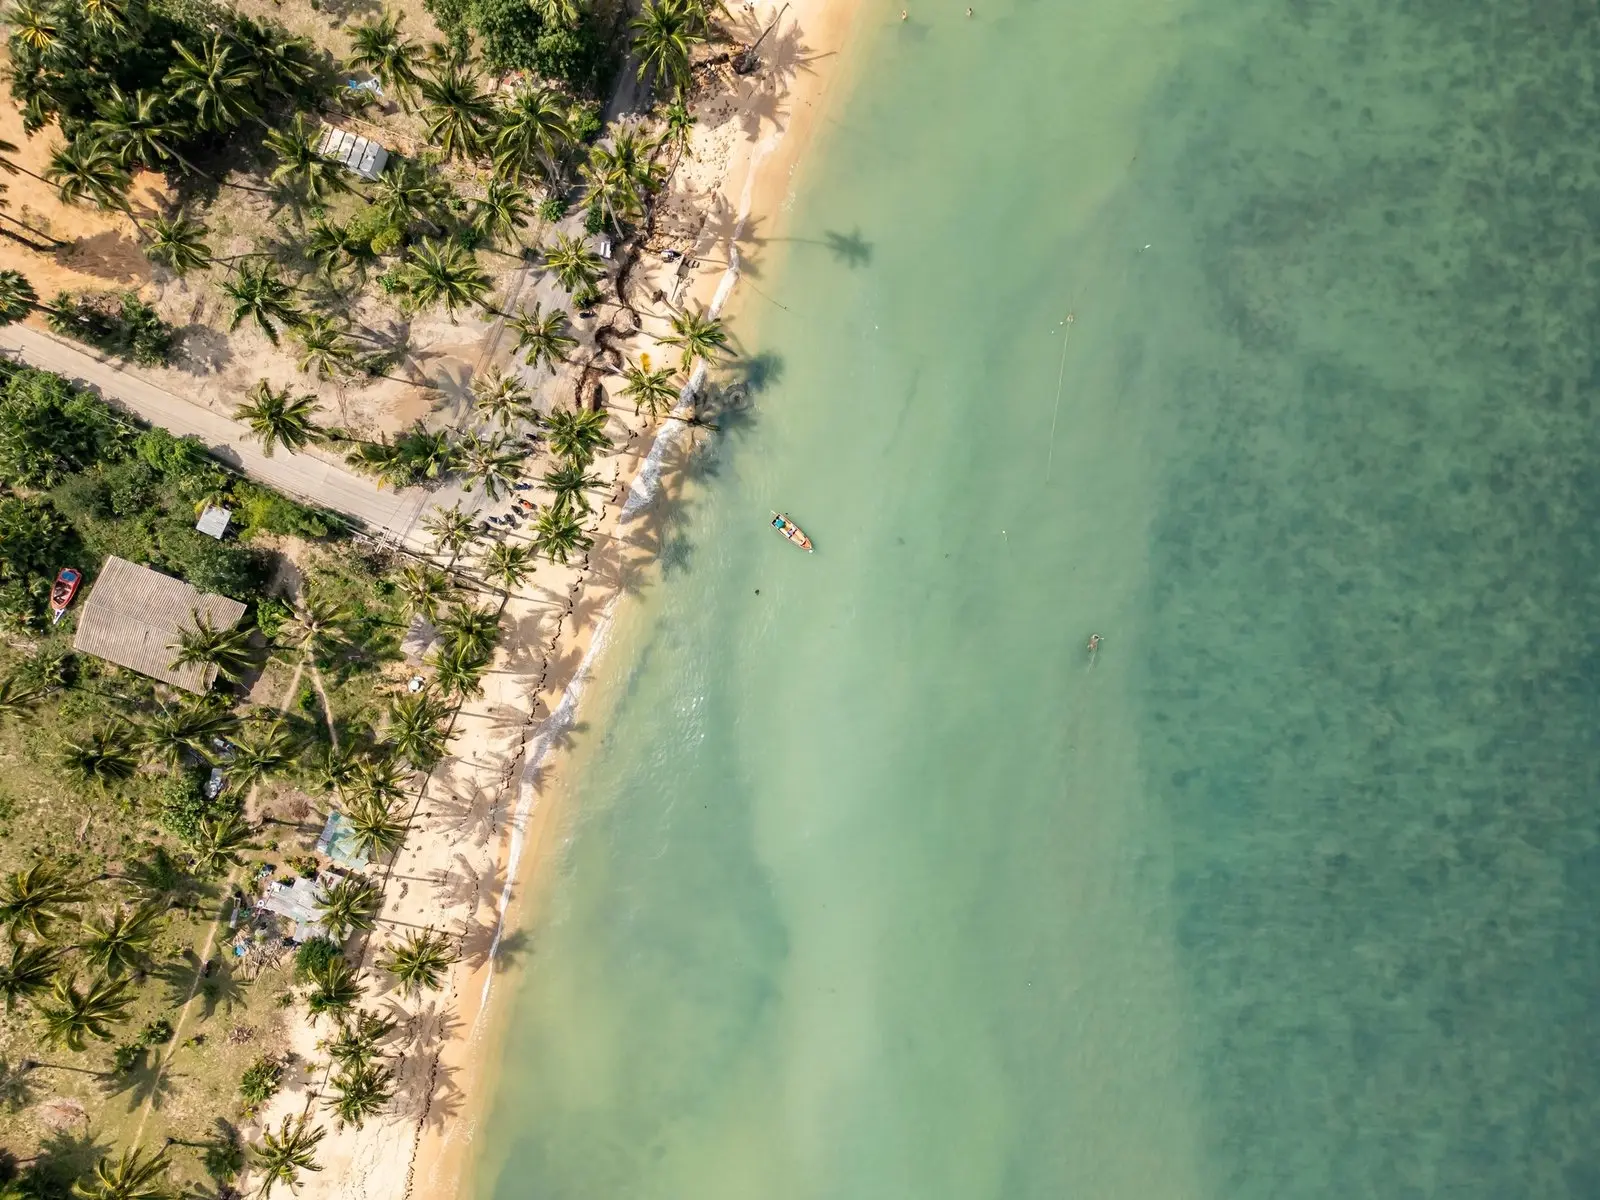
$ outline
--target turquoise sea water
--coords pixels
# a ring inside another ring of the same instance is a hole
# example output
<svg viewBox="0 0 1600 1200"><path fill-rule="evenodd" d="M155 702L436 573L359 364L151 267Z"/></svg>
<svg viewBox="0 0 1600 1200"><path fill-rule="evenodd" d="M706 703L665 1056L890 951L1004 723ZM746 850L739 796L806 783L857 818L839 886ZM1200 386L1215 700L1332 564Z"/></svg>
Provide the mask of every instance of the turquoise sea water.
<svg viewBox="0 0 1600 1200"><path fill-rule="evenodd" d="M482 1194L501 1198L1017 1198L1546 1197L1599 1195L1600 690L1593 630L1600 571L1596 223L1600 218L1600 32L1592 6L1227 0L980 0L970 22L962 4L912 1L911 20L866 10L781 242L757 244L743 323L755 403L693 463L690 499L665 515L663 576L630 601L576 751L575 826L510 994L502 1080L479 1138ZM762 525L772 507L786 507L818 541L801 556Z"/></svg>

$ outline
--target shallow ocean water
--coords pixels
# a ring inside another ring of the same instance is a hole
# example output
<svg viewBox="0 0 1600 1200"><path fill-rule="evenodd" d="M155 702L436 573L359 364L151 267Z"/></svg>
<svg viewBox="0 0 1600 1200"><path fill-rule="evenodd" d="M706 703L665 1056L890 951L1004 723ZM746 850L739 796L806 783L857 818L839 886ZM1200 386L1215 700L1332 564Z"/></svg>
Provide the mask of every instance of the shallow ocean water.
<svg viewBox="0 0 1600 1200"><path fill-rule="evenodd" d="M910 21L867 9L783 231L758 221L739 332L754 403L689 462L690 495L639 532L663 544L661 573L627 601L575 750L572 834L518 967L497 1094L483 1129L480 1191L498 1197L1475 1197L1600 1195L1595 997L1600 994L1600 692L1592 627L1600 574L1594 335L1600 206L1600 29L1588 5L1018 2L914 5ZM819 546L802 556L763 526L769 509L787 508Z"/></svg>

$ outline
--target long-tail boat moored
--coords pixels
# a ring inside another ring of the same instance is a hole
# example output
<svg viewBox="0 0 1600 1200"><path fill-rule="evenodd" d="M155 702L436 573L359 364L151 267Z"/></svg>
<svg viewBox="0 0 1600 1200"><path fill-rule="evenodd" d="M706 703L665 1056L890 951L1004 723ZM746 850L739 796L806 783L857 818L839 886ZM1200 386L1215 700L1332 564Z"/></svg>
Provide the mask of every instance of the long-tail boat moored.
<svg viewBox="0 0 1600 1200"><path fill-rule="evenodd" d="M804 531L784 514L774 512L771 524L777 530L791 543L808 552L813 551L813 544Z"/></svg>
<svg viewBox="0 0 1600 1200"><path fill-rule="evenodd" d="M81 582L81 573L75 569L63 568L56 577L51 590L50 603L53 616L53 623L58 623L64 617L66 609L70 606Z"/></svg>

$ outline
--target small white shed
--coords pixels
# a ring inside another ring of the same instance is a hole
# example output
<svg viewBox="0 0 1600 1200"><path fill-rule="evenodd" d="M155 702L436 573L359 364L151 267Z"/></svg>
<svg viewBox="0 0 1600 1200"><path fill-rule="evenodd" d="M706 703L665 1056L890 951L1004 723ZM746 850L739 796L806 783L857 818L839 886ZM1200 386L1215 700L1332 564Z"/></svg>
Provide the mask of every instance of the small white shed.
<svg viewBox="0 0 1600 1200"><path fill-rule="evenodd" d="M387 162L388 152L384 147L368 138L324 123L317 147L318 153L340 163L355 174L369 181L376 181L381 175Z"/></svg>

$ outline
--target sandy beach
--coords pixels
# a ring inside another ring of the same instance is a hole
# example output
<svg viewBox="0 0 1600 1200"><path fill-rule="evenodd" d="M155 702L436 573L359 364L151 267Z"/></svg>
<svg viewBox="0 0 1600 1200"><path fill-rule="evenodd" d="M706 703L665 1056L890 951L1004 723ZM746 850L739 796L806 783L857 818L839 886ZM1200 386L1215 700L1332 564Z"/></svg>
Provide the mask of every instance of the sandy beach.
<svg viewBox="0 0 1600 1200"><path fill-rule="evenodd" d="M659 511L671 498L674 468L704 433L675 418L660 422L632 414L625 400L611 400L613 450L594 466L609 486L589 525L596 544L585 561L566 566L542 562L532 579L504 599L504 638L480 695L465 703L455 723L449 757L435 769L420 794L410 838L389 871L382 920L363 951L369 969L388 944L421 927L443 929L459 940L461 956L442 989L413 1000L392 989L365 1002L400 1019L393 1044L397 1094L387 1110L358 1129L329 1127L317 1155L323 1170L305 1176L298 1195L309 1200L463 1196L468 1189L480 1111L493 1092L498 976L526 964L526 929L534 914L547 868L556 858L572 798L557 784L562 754L570 739L583 692L605 645L614 608L659 550ZM651 340L667 331L665 300L723 309L735 292L740 257L780 222L798 160L809 141L855 10L854 0L803 0L785 5L766 2L732 10L738 38L747 44L779 18L761 48L762 67L746 78L713 64L691 107L698 123L657 212L655 231L629 282L644 325L628 350L664 359L676 352ZM300 1070L258 1120L263 1127L320 1104L325 1066ZM303 1065L323 1059L316 1042L332 1030L299 1021L292 1046ZM694 265L686 273L660 255L675 248Z"/></svg>

